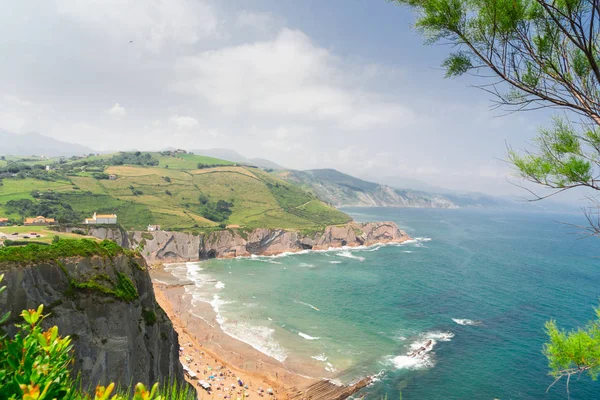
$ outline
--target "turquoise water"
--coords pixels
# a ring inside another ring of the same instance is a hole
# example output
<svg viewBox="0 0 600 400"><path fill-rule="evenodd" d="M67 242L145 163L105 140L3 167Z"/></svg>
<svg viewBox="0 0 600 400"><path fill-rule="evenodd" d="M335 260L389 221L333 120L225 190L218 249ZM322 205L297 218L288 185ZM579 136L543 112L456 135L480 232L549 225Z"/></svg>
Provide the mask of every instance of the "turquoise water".
<svg viewBox="0 0 600 400"><path fill-rule="evenodd" d="M600 293L600 260L597 256L598 240L594 238L580 240L572 228L567 228L555 221L585 223L578 215L533 214L466 210L384 209L345 209L359 221L392 220L418 240L404 245L247 259L219 260L173 267L177 272L198 280L198 286L192 290L197 301L211 301L224 330L292 366L300 362L313 364L346 382L361 376L377 374L380 380L364 392L368 398L398 398L401 390L404 399L566 399L564 385L558 385L546 394L546 389L551 382L541 350L544 341L543 324L552 317L565 327L572 327L591 319ZM571 385L572 399L600 399L600 384L584 379ZM427 350L415 358L407 355L421 346L427 346ZM469 319L473 325L461 325L453 320Z"/></svg>

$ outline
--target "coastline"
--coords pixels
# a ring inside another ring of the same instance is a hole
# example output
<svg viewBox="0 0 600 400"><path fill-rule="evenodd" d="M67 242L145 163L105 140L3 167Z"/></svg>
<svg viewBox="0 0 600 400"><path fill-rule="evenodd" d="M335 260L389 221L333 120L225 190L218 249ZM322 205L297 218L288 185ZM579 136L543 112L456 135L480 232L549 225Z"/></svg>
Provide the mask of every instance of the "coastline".
<svg viewBox="0 0 600 400"><path fill-rule="evenodd" d="M187 373L186 378L197 390L199 395L208 394L199 385L200 380L209 381L214 388L221 386L220 391L214 390L210 394L229 399L235 395L239 398L247 398L268 397L276 399L302 399L306 398L325 399L345 399L371 383L373 377L367 376L346 385L336 380L334 374L315 362L308 362L291 357L282 362L258 350L249 344L227 334L216 321L217 316L210 303L200 302L192 302L192 296L186 293L185 287L194 283L180 280L160 265L152 268L150 272L156 299L171 321L175 330L178 334L181 347L180 362L198 375L196 379L191 379ZM238 377L244 382L244 387L238 387L237 382ZM222 377L214 374L215 370L226 372ZM211 374L215 375L216 380L207 379ZM234 385L236 392L226 391Z"/></svg>
<svg viewBox="0 0 600 400"><path fill-rule="evenodd" d="M161 269L152 269L153 285L157 301L167 314L179 336L180 345L183 349L180 359L185 365L187 356L193 360L187 363L190 368L198 374L198 379L189 381L202 393L206 393L198 385L198 380L205 380L217 366L224 366L248 386L247 392L250 398L257 397L257 389L262 388L266 397L268 388L273 389L273 398L284 399L288 397L286 393L290 389L307 387L322 379L312 378L287 370L282 363L260 352L249 345L230 336L223 332L217 323L211 324L216 315L209 303L204 303L200 306L196 305L193 313L189 310L192 306L190 296L186 296L184 287L186 283L179 283L173 278L169 278L170 273ZM237 379L223 379L227 388L232 383L236 384ZM226 396L226 392L212 391ZM205 370L208 365L212 370ZM168 282L173 279L173 283Z"/></svg>

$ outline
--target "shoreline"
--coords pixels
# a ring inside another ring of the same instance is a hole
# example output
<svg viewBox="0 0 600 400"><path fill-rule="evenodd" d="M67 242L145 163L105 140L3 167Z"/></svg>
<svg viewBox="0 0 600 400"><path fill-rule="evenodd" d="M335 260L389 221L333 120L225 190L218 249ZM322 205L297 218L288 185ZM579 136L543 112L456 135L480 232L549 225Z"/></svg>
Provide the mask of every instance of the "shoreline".
<svg viewBox="0 0 600 400"><path fill-rule="evenodd" d="M191 303L186 297L184 285L159 282L155 279L158 274L163 280L168 272L157 270L151 271L156 299L168 316L179 336L180 345L183 351L180 355L181 364L187 365L198 374L198 380L188 380L197 389L199 394L207 394L198 384L199 380L206 380L216 368L221 367L234 374L215 383L224 383L226 388L234 384L238 387L236 378L240 378L249 388L245 391L249 398L263 397L256 392L261 388L264 396L282 399L288 398L287 390L307 387L322 380L318 378L310 378L288 370L282 363L264 354L245 343L226 334L216 322L213 326L209 321L213 321L215 314L208 302L193 310L202 314L197 316L189 310ZM225 391L214 390L211 394L228 395ZM273 396L267 394L268 388L273 390Z"/></svg>
<svg viewBox="0 0 600 400"><path fill-rule="evenodd" d="M256 348L252 345L225 332L217 320L218 315L210 302L193 301L192 295L187 293L186 286L194 285L194 281L175 276L164 268L170 263L163 260L149 269L157 302L167 314L179 336L179 341L181 346L180 361L199 376L194 380L186 373L188 380L198 391L199 396L207 393L197 383L202 380L209 382L208 377L218 368L219 374L224 371L224 377L218 376L210 384L222 391L214 390L210 395L217 395L223 398L247 398L268 397L283 399L299 399L308 398L313 395L320 399L324 392L329 394L324 399L338 399L346 398L371 383L374 377L364 377L346 385L334 379L338 376L318 363L301 359L291 355L280 361ZM367 245L354 244L341 246L330 246L325 249L308 249L296 251L282 251L275 254L240 256L235 258L247 258L266 257L271 258L284 257L289 255L374 248L378 247L397 246L407 243L416 242L422 239L405 236L400 239L383 242L371 243ZM175 263L199 262L203 260L186 259ZM237 377L245 383L241 388L237 384ZM231 391L231 385L235 385L236 393ZM215 257L228 259L232 257Z"/></svg>
<svg viewBox="0 0 600 400"><path fill-rule="evenodd" d="M327 248L305 249L291 249L274 252L267 252L259 254L254 254L239 256L232 256L226 255L209 258L163 258L152 263L147 262L155 268L162 268L169 264L175 264L191 262L192 263L206 261L213 259L247 259L264 257L267 258L278 258L292 255L331 252L349 250L367 250L376 247L398 246L404 244L415 242L421 240L427 241L430 238L425 238L405 236L403 238L385 242L379 242L367 244L349 244L342 246L331 246ZM184 286L186 284L178 283Z"/></svg>

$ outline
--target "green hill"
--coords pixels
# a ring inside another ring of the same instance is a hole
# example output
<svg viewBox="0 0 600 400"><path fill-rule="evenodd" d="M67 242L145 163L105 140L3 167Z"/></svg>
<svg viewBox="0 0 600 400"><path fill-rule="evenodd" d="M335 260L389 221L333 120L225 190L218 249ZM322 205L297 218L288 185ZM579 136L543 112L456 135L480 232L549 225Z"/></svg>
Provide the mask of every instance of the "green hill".
<svg viewBox="0 0 600 400"><path fill-rule="evenodd" d="M38 215L55 218L62 223L79 223L94 213L117 213L120 224L126 228L143 229L149 224L159 224L165 230L191 230L230 225L252 228L258 227L304 229L312 229L327 225L347 222L350 217L319 200L315 195L256 168L240 166L226 160L172 151L158 153L136 152L53 160L28 158L24 161L12 157L0 164L0 217L8 217L15 220ZM45 171L45 165L50 165L53 170Z"/></svg>

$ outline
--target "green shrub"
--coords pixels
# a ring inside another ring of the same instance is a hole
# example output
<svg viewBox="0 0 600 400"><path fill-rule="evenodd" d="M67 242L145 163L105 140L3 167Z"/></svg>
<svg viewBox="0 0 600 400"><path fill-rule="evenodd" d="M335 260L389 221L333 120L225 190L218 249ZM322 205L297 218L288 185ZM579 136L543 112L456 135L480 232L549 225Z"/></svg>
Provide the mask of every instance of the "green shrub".
<svg viewBox="0 0 600 400"><path fill-rule="evenodd" d="M151 310L147 309L143 309L142 314L142 316L147 325L151 326L155 324L157 320L156 314Z"/></svg>
<svg viewBox="0 0 600 400"><path fill-rule="evenodd" d="M5 263L14 263L25 264L33 262L41 262L56 261L62 258L79 256L83 257L100 256L107 256L112 257L121 254L133 255L132 252L119 246L115 242L108 240L104 240L100 242L90 239L63 239L50 245L42 245L41 243L29 244L25 246L16 247L6 246L0 248L0 264Z"/></svg>
<svg viewBox="0 0 600 400"><path fill-rule="evenodd" d="M154 237L151 233L147 232L142 232L141 237L147 240L153 240L154 238Z"/></svg>

